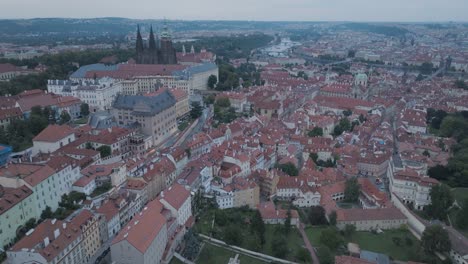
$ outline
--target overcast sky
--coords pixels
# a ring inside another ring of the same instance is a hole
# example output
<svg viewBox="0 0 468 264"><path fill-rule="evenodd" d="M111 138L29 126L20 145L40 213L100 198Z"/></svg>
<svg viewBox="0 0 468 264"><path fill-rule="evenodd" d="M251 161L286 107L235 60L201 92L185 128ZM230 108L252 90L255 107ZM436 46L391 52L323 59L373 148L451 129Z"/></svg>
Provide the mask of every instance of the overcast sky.
<svg viewBox="0 0 468 264"><path fill-rule="evenodd" d="M1 0L0 18L68 17L80 18L101 17L120 17L154 19L166 18L171 19L198 20L254 20L273 21L277 20L304 21L468 21L468 0Z"/></svg>

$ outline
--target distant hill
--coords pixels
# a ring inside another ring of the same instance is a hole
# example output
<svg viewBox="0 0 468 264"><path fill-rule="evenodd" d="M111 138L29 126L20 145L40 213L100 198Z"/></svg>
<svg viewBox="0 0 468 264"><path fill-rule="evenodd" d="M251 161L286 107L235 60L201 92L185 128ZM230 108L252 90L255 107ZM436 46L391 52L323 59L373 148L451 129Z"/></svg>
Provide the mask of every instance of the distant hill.
<svg viewBox="0 0 468 264"><path fill-rule="evenodd" d="M410 33L407 29L393 25L389 25L377 23L378 24L364 23L347 23L337 26L337 29L346 29L356 31L360 31L372 33L376 34L380 34L392 37L399 37L405 35L406 33Z"/></svg>

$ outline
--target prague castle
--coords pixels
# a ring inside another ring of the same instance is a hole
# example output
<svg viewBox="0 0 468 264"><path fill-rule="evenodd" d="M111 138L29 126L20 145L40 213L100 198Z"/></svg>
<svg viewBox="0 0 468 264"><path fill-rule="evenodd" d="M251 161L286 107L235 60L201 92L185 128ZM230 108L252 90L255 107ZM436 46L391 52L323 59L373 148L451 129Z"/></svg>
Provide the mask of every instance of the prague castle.
<svg viewBox="0 0 468 264"><path fill-rule="evenodd" d="M150 29L149 42L146 48L141 34L139 26L137 31L136 50L136 64L177 64L176 51L172 44L171 36L166 26L165 26L160 36L160 40L156 41L155 35L154 35L152 26Z"/></svg>

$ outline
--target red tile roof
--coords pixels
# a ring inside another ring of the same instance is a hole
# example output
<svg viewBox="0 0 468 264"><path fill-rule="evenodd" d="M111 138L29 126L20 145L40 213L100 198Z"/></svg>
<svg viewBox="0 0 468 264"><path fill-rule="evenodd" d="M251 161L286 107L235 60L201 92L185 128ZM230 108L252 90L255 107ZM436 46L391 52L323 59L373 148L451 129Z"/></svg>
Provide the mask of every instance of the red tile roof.
<svg viewBox="0 0 468 264"><path fill-rule="evenodd" d="M164 190L160 195L160 200L164 200L174 208L177 210L179 210L183 204L190 196L190 191L187 190L183 185L177 184L173 184L172 186Z"/></svg>
<svg viewBox="0 0 468 264"><path fill-rule="evenodd" d="M276 208L274 203L270 201L271 202L265 202L261 203L258 205L258 209L262 217L262 219L286 219L287 217L287 210L281 209L276 209ZM297 211L295 210L291 210L291 218L299 219L299 215Z"/></svg>
<svg viewBox="0 0 468 264"><path fill-rule="evenodd" d="M31 186L35 186L54 174L56 173L51 167L47 165L37 164L31 164L24 163L20 164L11 164L7 167L0 168L0 174L2 177L13 178L13 179L18 178L22 179Z"/></svg>
<svg viewBox="0 0 468 264"><path fill-rule="evenodd" d="M0 184L0 215L6 212L11 208L13 207L32 194L32 190L28 188L28 187L24 185L18 188L10 188L4 187Z"/></svg>
<svg viewBox="0 0 468 264"><path fill-rule="evenodd" d="M112 242L113 245L122 241L126 240L140 252L145 253L149 247L161 231L166 228L166 219L161 212L163 211L163 205L157 200L153 200L122 229Z"/></svg>
<svg viewBox="0 0 468 264"><path fill-rule="evenodd" d="M47 219L36 227L32 233L24 237L11 248L12 251L22 251L25 249L33 250L41 255L49 262L57 256L74 241L76 240L81 233L81 229L72 223L66 223L62 221L54 219ZM46 246L41 245L47 236L49 239L50 243ZM59 234L55 239L54 232L57 228L59 230Z"/></svg>
<svg viewBox="0 0 468 264"><path fill-rule="evenodd" d="M33 138L33 141L56 142L74 133L73 129L67 125L50 125L40 132L37 136Z"/></svg>

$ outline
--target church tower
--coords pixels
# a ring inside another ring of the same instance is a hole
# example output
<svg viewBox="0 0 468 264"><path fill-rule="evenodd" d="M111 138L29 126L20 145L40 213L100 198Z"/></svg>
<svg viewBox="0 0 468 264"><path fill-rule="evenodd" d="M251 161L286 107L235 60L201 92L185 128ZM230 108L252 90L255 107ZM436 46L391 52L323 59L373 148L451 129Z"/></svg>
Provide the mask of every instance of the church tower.
<svg viewBox="0 0 468 264"><path fill-rule="evenodd" d="M171 36L168 29L166 25L165 24L163 31L161 32L160 49L160 59L159 64L177 64L176 50L175 49L172 44L172 41Z"/></svg>
<svg viewBox="0 0 468 264"><path fill-rule="evenodd" d="M137 27L137 31L136 48L136 61L138 64L143 63L144 57L144 49L143 40L141 34L139 24Z"/></svg>
<svg viewBox="0 0 468 264"><path fill-rule="evenodd" d="M176 50L173 46L171 37L168 30L166 25L161 35L161 40L157 42L157 38L153 31L153 26L150 27L150 32L149 36L148 45L146 48L140 31L140 27L139 24L137 28L136 51L136 64L177 64Z"/></svg>
<svg viewBox="0 0 468 264"><path fill-rule="evenodd" d="M148 64L158 64L158 50L155 38L153 31L153 27L151 25L150 29L149 42L149 46L148 55L149 59Z"/></svg>

